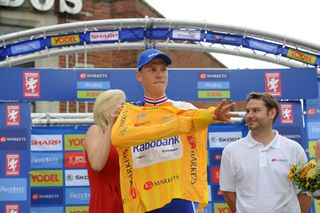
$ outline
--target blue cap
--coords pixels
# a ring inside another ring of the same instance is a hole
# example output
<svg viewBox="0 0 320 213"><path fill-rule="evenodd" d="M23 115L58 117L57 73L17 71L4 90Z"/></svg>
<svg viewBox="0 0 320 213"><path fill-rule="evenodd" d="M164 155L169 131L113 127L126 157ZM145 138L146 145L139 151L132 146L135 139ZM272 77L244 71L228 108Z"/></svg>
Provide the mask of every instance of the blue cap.
<svg viewBox="0 0 320 213"><path fill-rule="evenodd" d="M150 62L155 58L157 57L162 59L168 64L166 65L170 65L172 62L170 58L162 52L156 49L149 49L144 51L140 54L140 56L138 62L138 70L141 71L142 67L149 63Z"/></svg>

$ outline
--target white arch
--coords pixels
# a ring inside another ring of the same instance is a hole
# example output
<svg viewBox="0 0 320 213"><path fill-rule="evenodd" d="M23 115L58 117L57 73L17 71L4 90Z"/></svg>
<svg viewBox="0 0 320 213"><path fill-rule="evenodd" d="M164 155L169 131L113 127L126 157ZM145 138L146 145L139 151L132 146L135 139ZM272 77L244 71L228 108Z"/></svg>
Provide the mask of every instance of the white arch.
<svg viewBox="0 0 320 213"><path fill-rule="evenodd" d="M147 18L129 19L122 19L100 20L78 22L48 26L18 32L0 36L0 48L12 44L19 42L27 41L39 38L45 38L49 36L74 33L103 30L111 30L132 29L138 27L142 27L145 29L157 29L162 28L177 29L200 30L221 33L226 33L232 35L240 35L245 38L246 37L254 38L292 48L312 54L316 55L320 55L320 45L288 37L275 34L269 32L246 28L242 28L233 26L226 26L212 23L189 21L145 17ZM7 57L4 61L0 61L0 67L13 66L40 58L69 53L83 52L87 51L120 50L143 49L150 47L155 47L165 49L174 49L192 51L213 52L251 58L278 64L289 67L305 67L309 65L277 55L267 54L259 54L255 51L251 51L247 48L231 46L233 48L225 48L229 45L213 44L206 46L202 45L196 42L192 43L177 43L173 40L168 40L164 42L156 42L145 39L140 42L124 42L120 41L110 44L92 44L80 46L73 46L47 49L23 55Z"/></svg>

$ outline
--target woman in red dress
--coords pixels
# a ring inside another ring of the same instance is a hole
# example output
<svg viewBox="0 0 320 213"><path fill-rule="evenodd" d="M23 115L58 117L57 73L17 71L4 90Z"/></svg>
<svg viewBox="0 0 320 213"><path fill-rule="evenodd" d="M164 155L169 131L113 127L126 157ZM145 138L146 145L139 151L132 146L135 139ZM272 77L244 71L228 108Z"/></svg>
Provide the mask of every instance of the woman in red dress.
<svg viewBox="0 0 320 213"><path fill-rule="evenodd" d="M122 104L125 103L125 94L120 90L108 90L108 91L101 93L97 98L94 105L93 110L95 124L88 129L85 139L85 151L90 187L90 196L89 213L123 213L120 185L119 168L119 163L117 151L112 145L111 140L111 129L122 107Z"/></svg>

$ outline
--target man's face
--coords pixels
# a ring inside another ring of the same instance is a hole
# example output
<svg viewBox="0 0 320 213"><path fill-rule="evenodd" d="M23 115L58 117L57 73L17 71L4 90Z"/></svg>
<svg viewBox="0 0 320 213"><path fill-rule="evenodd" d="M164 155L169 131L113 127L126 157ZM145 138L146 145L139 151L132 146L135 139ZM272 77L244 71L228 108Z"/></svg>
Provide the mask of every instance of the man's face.
<svg viewBox="0 0 320 213"><path fill-rule="evenodd" d="M167 63L162 59L160 58L156 58L144 66L142 67L141 71L136 73L136 77L138 81L142 84L144 91L144 95L153 98L158 98L164 95L165 95L165 91L167 87L168 77Z"/></svg>
<svg viewBox="0 0 320 213"><path fill-rule="evenodd" d="M272 128L273 119L274 119L276 113L276 109L274 107L270 110L266 107L263 100L255 99L251 99L247 104L246 111L246 115L245 120L247 124L249 129L253 131L257 131L262 130L262 131L267 128Z"/></svg>

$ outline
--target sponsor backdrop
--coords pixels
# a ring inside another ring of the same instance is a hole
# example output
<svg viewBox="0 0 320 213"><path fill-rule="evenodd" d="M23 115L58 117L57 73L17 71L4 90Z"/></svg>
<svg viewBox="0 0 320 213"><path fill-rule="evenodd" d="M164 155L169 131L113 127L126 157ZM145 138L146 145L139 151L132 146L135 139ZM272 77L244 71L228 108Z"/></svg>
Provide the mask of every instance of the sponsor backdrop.
<svg viewBox="0 0 320 213"><path fill-rule="evenodd" d="M316 142L320 141L320 100L319 98L317 99L310 99L306 100L306 105L305 109L306 111L306 124L307 144L308 148L307 153L308 151L309 158L314 158L314 151L313 146ZM320 213L320 200L314 200L314 206L313 212L318 213ZM320 82L318 78L318 94L320 90Z"/></svg>
<svg viewBox="0 0 320 213"><path fill-rule="evenodd" d="M248 93L252 91L262 92L266 91L280 99L310 99L318 97L316 70L313 68L291 68L288 69L230 70L208 69L196 69L192 70L180 69L170 69L170 80L168 86L168 97L175 100L222 100L220 99L244 100ZM136 79L135 74L136 69L98 69L90 70L44 69L34 68L30 69L22 68L0 68L0 83L6 90L0 90L0 100L66 101L75 100L83 101L85 100L92 101L103 91L110 89L122 89L127 93L128 100L133 101L139 100L143 95L141 86ZM6 92L10 89L10 93Z"/></svg>
<svg viewBox="0 0 320 213"><path fill-rule="evenodd" d="M89 196L89 185L83 149L83 141L87 127L34 127L30 137L30 108L28 103L0 103L0 113L7 116L0 116L0 163L5 166L0 167L0 212L13 212L52 213L65 212L69 213L80 212L84 213L88 211ZM300 101L281 101L279 117L273 126L282 134L298 142L305 148L309 147L309 157L313 157L312 143L320 139L320 102L318 98L318 86L315 69L307 68L301 69L245 70L192 70L171 70L168 96L173 99L180 100L218 100L224 98L231 100L243 100L250 91L269 92L280 100L287 99L293 100L302 99L308 99L306 106L307 111L308 143L306 142L302 109ZM142 88L135 79L135 69L101 70L66 70L3 68L0 73L0 84L8 90L0 90L0 100L69 100L94 100L101 92L110 89L118 88L122 89L127 93L129 100L139 100L142 96ZM208 140L208 184L211 201L205 212L229 212L228 208L219 189L219 175L221 155L223 148L234 141L246 135L247 130L244 124L225 125L217 124L209 127ZM31 174L29 178L28 174L30 167L29 162L31 162ZM249 81L251 88L247 86ZM133 82L128 84L123 82ZM31 212L29 207L31 203Z"/></svg>
<svg viewBox="0 0 320 213"><path fill-rule="evenodd" d="M29 176L30 170L30 148L29 144L30 138L30 104L26 103L21 103L12 102L8 103L0 103L0 171L0 212L9 213L29 213L30 209L30 180Z"/></svg>
<svg viewBox="0 0 320 213"><path fill-rule="evenodd" d="M86 162L83 149L84 136L88 127L33 127L31 137L31 213L72 213L76 212L83 213L87 213L90 196L89 182L86 167Z"/></svg>

